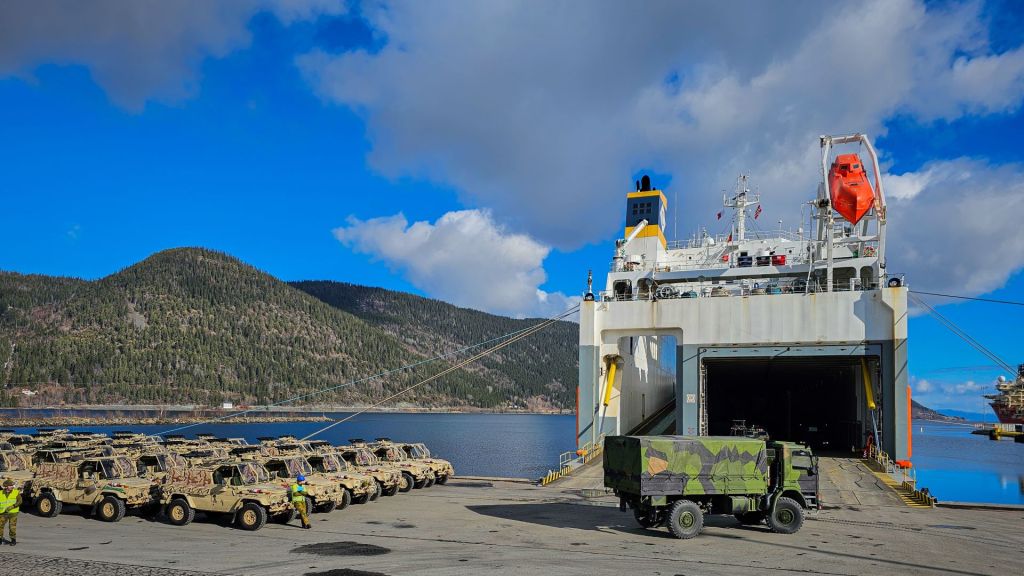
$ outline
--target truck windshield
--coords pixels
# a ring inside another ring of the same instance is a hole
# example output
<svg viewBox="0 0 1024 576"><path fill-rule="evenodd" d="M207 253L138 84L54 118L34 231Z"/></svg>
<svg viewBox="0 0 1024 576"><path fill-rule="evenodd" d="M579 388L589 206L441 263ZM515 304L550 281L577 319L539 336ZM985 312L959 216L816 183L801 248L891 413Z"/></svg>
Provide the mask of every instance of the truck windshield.
<svg viewBox="0 0 1024 576"><path fill-rule="evenodd" d="M123 457L101 460L100 462L103 473L105 479L115 479L135 477L136 473L135 468L127 458Z"/></svg>
<svg viewBox="0 0 1024 576"><path fill-rule="evenodd" d="M256 470L249 464L247 463L236 466L239 476L243 484L250 485L257 483L258 477Z"/></svg>
<svg viewBox="0 0 1024 576"><path fill-rule="evenodd" d="M362 466L379 464L378 459L374 453L367 449L363 448L356 451L356 462Z"/></svg>
<svg viewBox="0 0 1024 576"><path fill-rule="evenodd" d="M800 469L809 470L813 469L813 462L812 457L806 454L795 453L792 458L792 467L795 469Z"/></svg>
<svg viewBox="0 0 1024 576"><path fill-rule="evenodd" d="M288 471L290 476L294 477L300 474L307 475L312 474L312 469L309 463L303 458L293 458L285 461Z"/></svg>
<svg viewBox="0 0 1024 576"><path fill-rule="evenodd" d="M430 457L430 453L428 449L422 444L413 444L409 446L409 452L413 458L421 459Z"/></svg>
<svg viewBox="0 0 1024 576"><path fill-rule="evenodd" d="M249 463L255 471L257 475L259 482L268 482L271 480L271 476L269 472L262 464L254 463Z"/></svg>
<svg viewBox="0 0 1024 576"><path fill-rule="evenodd" d="M337 457L334 455L322 455L323 470L330 472L336 472L345 470L344 466L339 464Z"/></svg>

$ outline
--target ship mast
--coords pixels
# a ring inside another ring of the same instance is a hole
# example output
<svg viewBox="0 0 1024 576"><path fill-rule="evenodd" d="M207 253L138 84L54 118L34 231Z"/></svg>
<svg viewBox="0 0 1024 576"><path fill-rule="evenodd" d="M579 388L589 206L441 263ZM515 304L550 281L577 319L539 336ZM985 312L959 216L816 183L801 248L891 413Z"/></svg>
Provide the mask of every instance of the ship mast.
<svg viewBox="0 0 1024 576"><path fill-rule="evenodd" d="M746 223L746 208L752 206L758 205L760 199L759 194L755 194L751 195L748 186L749 175L742 174L738 177L736 192L732 198L726 198L723 194L723 205L727 208L732 208L736 212L735 219L736 224L735 239L737 242L741 242L745 239Z"/></svg>

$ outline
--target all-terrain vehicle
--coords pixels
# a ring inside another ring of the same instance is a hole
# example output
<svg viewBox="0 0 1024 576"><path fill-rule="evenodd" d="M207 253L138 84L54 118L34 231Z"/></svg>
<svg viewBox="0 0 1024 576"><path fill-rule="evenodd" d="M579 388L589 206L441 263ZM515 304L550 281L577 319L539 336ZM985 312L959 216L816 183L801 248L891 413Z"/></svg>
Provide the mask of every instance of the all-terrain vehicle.
<svg viewBox="0 0 1024 576"><path fill-rule="evenodd" d="M347 490L350 494L349 500L354 503L359 504L377 500L382 493L382 489L371 475L361 473L334 453L307 454L306 459L312 467L314 472L325 477L336 479L343 489Z"/></svg>
<svg viewBox="0 0 1024 576"><path fill-rule="evenodd" d="M402 449L409 458L427 464L433 471L436 479L436 483L441 485L445 484L450 477L454 475L454 469L452 465L449 461L432 456L428 448L422 443L396 443L396 446Z"/></svg>
<svg viewBox="0 0 1024 576"><path fill-rule="evenodd" d="M368 446L382 462L388 462L398 467L401 472L411 480L413 488L423 488L432 486L436 480L433 469L427 464L416 461L406 456L404 451L396 446L388 438L379 438L373 443Z"/></svg>
<svg viewBox="0 0 1024 576"><path fill-rule="evenodd" d="M358 471L372 475L380 486L384 496L395 496L399 491L406 492L412 489L413 483L411 475L406 475L398 468L388 463L381 463L374 453L364 445L363 447L349 446L335 447L336 454L347 463Z"/></svg>
<svg viewBox="0 0 1024 576"><path fill-rule="evenodd" d="M139 476L161 484L166 483L169 477L170 472L177 469L183 469L188 467L188 462L179 454L173 451L155 450L137 453L132 456Z"/></svg>
<svg viewBox="0 0 1024 576"><path fill-rule="evenodd" d="M307 509L310 513L315 512L327 513L339 508L346 508L351 501L351 493L343 488L339 481L329 476L315 473L311 465L304 457L297 455L290 456L283 455L262 459L261 462L271 474L271 478L282 481L282 485L289 487L301 473L306 479L305 489L307 504Z"/></svg>
<svg viewBox="0 0 1024 576"><path fill-rule="evenodd" d="M45 462L37 465L29 496L36 504L36 509L40 516L53 517L60 513L64 504L79 505L102 520L115 523L123 518L127 510L143 508L151 504L155 498L154 484L148 479L138 477L135 467L127 457L121 456L91 457L71 462Z"/></svg>
<svg viewBox="0 0 1024 576"><path fill-rule="evenodd" d="M804 510L819 505L817 460L808 447L793 443L738 437L649 436L613 436L605 438L604 459L604 482L620 499L620 510L632 509L639 524L646 528L667 525L670 532L679 539L693 538L702 531L705 514L731 514L744 524L766 523L773 532L792 534L799 530L804 520Z"/></svg>
<svg viewBox="0 0 1024 576"><path fill-rule="evenodd" d="M17 489L23 494L28 495L30 491L31 483L34 476L34 472L31 459L28 455L11 451L0 452L0 484L7 479L13 480ZM28 503L24 503L24 507L28 508Z"/></svg>
<svg viewBox="0 0 1024 576"><path fill-rule="evenodd" d="M289 521L294 515L287 488L274 481L268 471L256 462L235 460L208 464L201 467L171 468L161 489L159 501L163 505L165 515L171 524L181 526L189 524L197 511L219 518L229 524L234 524L245 530L255 531L263 527L269 518L284 522Z"/></svg>

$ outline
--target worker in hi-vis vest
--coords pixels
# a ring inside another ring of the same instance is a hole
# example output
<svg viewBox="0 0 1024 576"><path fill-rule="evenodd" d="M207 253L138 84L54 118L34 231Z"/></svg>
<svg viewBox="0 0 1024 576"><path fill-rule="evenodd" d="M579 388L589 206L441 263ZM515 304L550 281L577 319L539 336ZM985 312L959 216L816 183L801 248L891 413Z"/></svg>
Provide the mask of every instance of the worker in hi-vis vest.
<svg viewBox="0 0 1024 576"><path fill-rule="evenodd" d="M303 474L299 474L296 478L296 482L292 484L290 490L291 498L291 502L293 506L298 512L304 529L310 529L311 525L308 518L308 513L306 503L306 490L305 486L306 480Z"/></svg>
<svg viewBox="0 0 1024 576"><path fill-rule="evenodd" d="M10 545L16 545L17 527L17 519L22 501L22 497L20 491L15 488L14 480L8 479L3 482L2 492L0 490L0 543L3 542L4 529L9 523Z"/></svg>

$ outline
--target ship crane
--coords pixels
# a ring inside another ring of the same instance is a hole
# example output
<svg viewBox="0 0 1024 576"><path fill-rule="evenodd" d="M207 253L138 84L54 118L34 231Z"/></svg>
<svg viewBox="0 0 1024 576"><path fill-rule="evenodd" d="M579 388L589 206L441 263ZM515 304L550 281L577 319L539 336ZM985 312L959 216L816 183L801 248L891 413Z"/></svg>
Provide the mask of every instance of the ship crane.
<svg viewBox="0 0 1024 576"><path fill-rule="evenodd" d="M613 259L615 271L621 271L625 270L625 257L626 248L632 241L636 239L648 224L648 219L643 219L638 223L630 234L626 237L616 241L616 251Z"/></svg>

